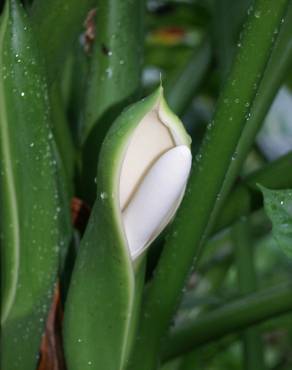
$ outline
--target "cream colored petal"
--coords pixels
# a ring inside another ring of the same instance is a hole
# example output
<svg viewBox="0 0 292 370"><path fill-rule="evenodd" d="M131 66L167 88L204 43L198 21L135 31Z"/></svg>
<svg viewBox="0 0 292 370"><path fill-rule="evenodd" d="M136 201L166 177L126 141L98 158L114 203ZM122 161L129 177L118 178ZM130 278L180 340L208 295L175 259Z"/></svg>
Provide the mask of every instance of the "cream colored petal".
<svg viewBox="0 0 292 370"><path fill-rule="evenodd" d="M120 181L120 207L122 211L125 208L139 185L145 174L157 159L165 152L175 146L171 133L167 126L160 121L157 109L157 107L148 113L142 120L134 132L127 149L121 170Z"/></svg>
<svg viewBox="0 0 292 370"><path fill-rule="evenodd" d="M160 230L160 226L169 215L177 201L181 196L185 188L191 167L191 153L189 148L184 145L180 145L169 150L158 159L149 170L123 213L123 218L125 231L131 255L133 259L140 254L143 249L154 236L156 231Z"/></svg>

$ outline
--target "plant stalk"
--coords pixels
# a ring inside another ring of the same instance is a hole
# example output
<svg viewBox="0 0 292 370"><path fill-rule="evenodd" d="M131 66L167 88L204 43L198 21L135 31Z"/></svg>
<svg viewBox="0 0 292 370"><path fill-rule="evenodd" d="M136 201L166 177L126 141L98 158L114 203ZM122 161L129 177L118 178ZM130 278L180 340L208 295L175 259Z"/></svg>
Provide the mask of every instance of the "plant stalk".
<svg viewBox="0 0 292 370"><path fill-rule="evenodd" d="M186 320L181 326L172 330L165 345L162 357L164 362L190 351L200 346L223 337L228 334L235 333L246 328L263 322L275 316L284 314L292 310L292 283L283 283L270 288L249 294L225 305L211 312L199 316L199 318Z"/></svg>
<svg viewBox="0 0 292 370"><path fill-rule="evenodd" d="M274 48L272 52L257 93L249 111L245 117L246 123L244 129L233 158L225 178L224 184L220 197L212 214L212 219L211 223L216 221L235 182L237 177L240 173L241 169L248 154L251 149L257 134L261 127L275 97L282 84L283 80L291 66L292 60L292 30L291 26L292 20L292 3L290 2L287 11L286 16L281 19L282 27L275 29L273 36L278 35Z"/></svg>
<svg viewBox="0 0 292 370"><path fill-rule="evenodd" d="M250 223L248 218L240 218L235 224L232 230L232 238L234 246L235 262L237 271L238 287L241 295L246 295L255 292L257 288L255 263L254 260L254 245L252 241L250 230ZM261 338L257 327L251 327L253 328L248 328L241 334L244 356L244 369L249 370L264 370L264 363L263 350ZM247 211L249 209L247 200Z"/></svg>
<svg viewBox="0 0 292 370"><path fill-rule="evenodd" d="M165 89L166 99L170 107L177 115L181 116L189 105L194 97L205 76L211 61L211 48L209 40L205 39L199 47L195 50L190 58L178 74L175 80L166 84Z"/></svg>
<svg viewBox="0 0 292 370"><path fill-rule="evenodd" d="M198 259L200 248L210 216L216 202L220 196L220 192L246 122L246 116L254 100L274 45L273 39L275 30L279 28L287 6L288 0L281 0L276 2L269 0L258 0L246 23L243 37L228 80L219 100L213 123L209 126L200 151L196 159L186 195L176 218L157 267L155 275L146 292L143 307L139 332L129 369L151 370L156 368L163 337L175 312L186 279L194 261ZM189 221L195 219L194 223Z"/></svg>

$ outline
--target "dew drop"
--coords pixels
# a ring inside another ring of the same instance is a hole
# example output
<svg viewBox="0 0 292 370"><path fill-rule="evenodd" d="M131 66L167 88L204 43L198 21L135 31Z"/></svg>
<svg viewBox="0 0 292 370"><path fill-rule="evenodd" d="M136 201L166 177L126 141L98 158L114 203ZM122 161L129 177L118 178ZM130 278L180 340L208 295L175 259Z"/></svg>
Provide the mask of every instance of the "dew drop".
<svg viewBox="0 0 292 370"><path fill-rule="evenodd" d="M211 124L210 122L207 126L207 130L211 130L213 125L212 121Z"/></svg>
<svg viewBox="0 0 292 370"><path fill-rule="evenodd" d="M261 12L259 11L255 11L254 15L256 18L260 18L261 14Z"/></svg>
<svg viewBox="0 0 292 370"><path fill-rule="evenodd" d="M202 156L200 153L195 156L195 160L198 162L201 160Z"/></svg>
<svg viewBox="0 0 292 370"><path fill-rule="evenodd" d="M106 71L106 75L107 73L108 78L111 78L113 74L113 72L111 68L107 68Z"/></svg>
<svg viewBox="0 0 292 370"><path fill-rule="evenodd" d="M250 6L248 9L247 14L250 15L253 10L253 6Z"/></svg>
<svg viewBox="0 0 292 370"><path fill-rule="evenodd" d="M104 200L108 198L108 196L106 192L102 192L100 195L100 197L103 201Z"/></svg>

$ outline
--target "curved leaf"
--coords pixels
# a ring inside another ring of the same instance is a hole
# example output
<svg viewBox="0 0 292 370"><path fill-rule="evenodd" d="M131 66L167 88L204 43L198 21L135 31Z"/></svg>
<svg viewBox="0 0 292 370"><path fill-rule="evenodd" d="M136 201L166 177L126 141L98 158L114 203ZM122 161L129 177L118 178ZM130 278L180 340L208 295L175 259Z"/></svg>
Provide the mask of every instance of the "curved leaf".
<svg viewBox="0 0 292 370"><path fill-rule="evenodd" d="M56 163L52 149L53 138L49 125L48 99L46 83L43 77L43 71L31 29L24 11L17 1L7 1L1 21L0 36L0 149L1 156L0 195L1 262L2 297L1 304L2 335L1 348L1 365L7 370L19 368L30 370L36 367L38 351L45 320L51 298L58 265L58 247L59 199L56 182Z"/></svg>

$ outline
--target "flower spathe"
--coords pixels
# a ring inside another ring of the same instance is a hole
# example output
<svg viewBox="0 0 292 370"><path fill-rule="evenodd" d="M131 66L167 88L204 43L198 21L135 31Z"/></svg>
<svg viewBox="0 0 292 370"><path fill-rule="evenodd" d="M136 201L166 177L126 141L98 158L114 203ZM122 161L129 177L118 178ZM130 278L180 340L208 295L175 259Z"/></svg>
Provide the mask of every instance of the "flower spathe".
<svg viewBox="0 0 292 370"><path fill-rule="evenodd" d="M141 119L129 139L121 166L119 181L119 200L123 226L130 254L132 259L136 259L160 233L173 217L182 199L190 171L192 158L189 146L190 140L186 134L181 134L184 130L180 121L169 110L164 100L161 89L153 106Z"/></svg>

